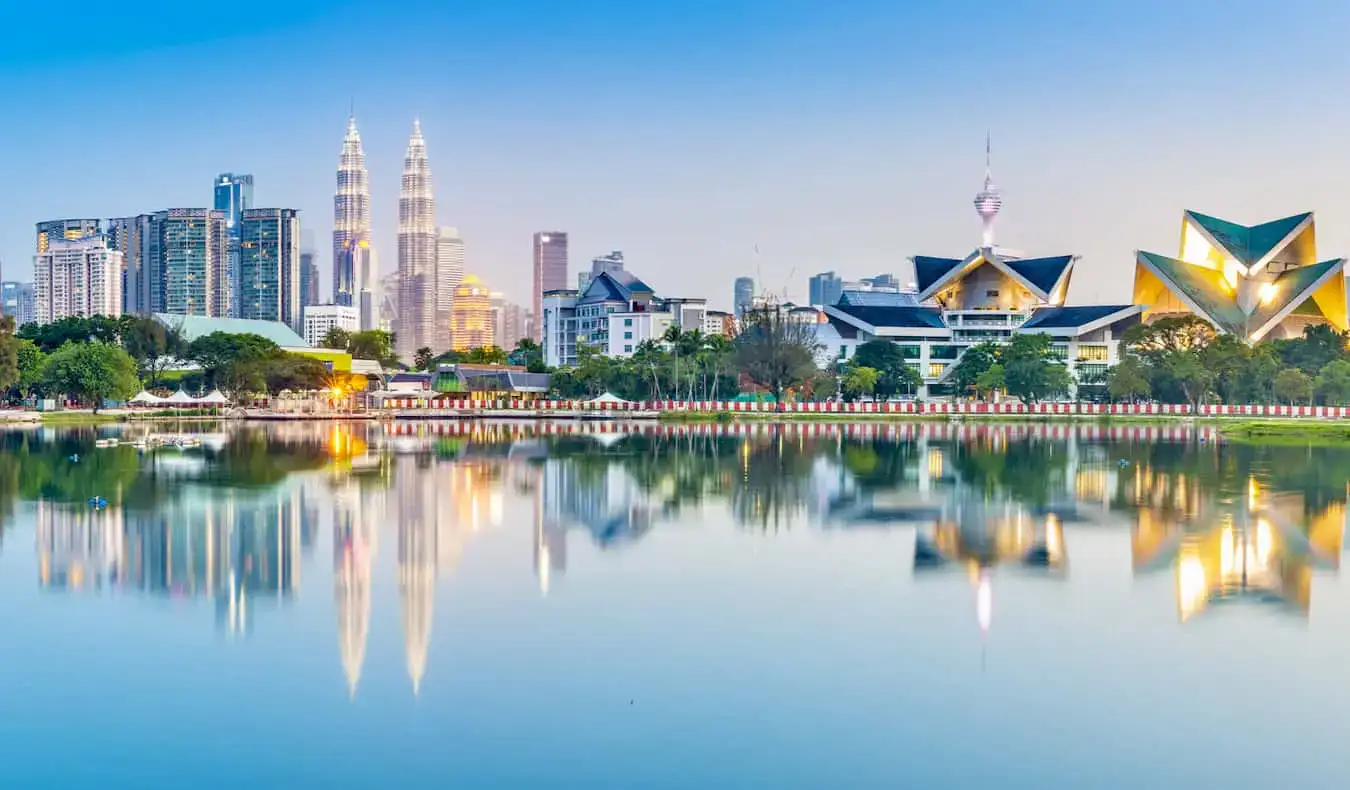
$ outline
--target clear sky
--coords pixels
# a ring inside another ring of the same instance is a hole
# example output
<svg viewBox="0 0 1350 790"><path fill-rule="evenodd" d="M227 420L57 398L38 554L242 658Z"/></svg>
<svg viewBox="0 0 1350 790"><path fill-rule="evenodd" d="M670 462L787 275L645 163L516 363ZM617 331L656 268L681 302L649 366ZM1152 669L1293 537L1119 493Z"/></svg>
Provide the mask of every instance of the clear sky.
<svg viewBox="0 0 1350 790"><path fill-rule="evenodd" d="M327 294L334 173L349 104L354 101L370 167L376 244L383 272L393 271L400 165L413 117L421 116L435 177L439 223L462 228L470 270L514 299L528 303L531 232L548 228L571 231L573 271L610 249L624 249L632 269L665 295L705 295L729 308L733 276L758 273L762 286L802 299L809 274L831 268L850 278L888 271L905 276L913 253L961 256L978 244L979 226L970 202L982 179L984 133L993 130L995 182L1006 192L997 240L1032 254L1082 254L1070 301L1128 301L1135 247L1175 254L1183 207L1252 223L1303 210L1317 210L1322 257L1350 255L1350 195L1346 191L1350 5L1342 2L991 0L869 0L483 1L237 0L231 6L143 0L130 10L69 0L56 16L43 4L5 3L0 15L0 259L5 279L30 279L35 221L66 216L116 217L173 206L208 206L212 176L225 171L254 173L258 205L296 207L317 240Z"/></svg>

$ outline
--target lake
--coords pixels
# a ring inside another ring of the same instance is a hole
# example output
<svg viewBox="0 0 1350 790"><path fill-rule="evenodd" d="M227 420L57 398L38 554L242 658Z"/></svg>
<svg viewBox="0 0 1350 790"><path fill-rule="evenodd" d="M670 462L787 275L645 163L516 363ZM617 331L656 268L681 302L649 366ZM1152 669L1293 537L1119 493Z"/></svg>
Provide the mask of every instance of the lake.
<svg viewBox="0 0 1350 790"><path fill-rule="evenodd" d="M1091 788L1343 786L1348 692L1339 684L1350 649L1350 591L1341 572L1350 448L1228 443L1208 428L1130 425L889 423L703 426L449 423L18 428L0 435L1 787L85 788L397 787L402 788Z"/></svg>

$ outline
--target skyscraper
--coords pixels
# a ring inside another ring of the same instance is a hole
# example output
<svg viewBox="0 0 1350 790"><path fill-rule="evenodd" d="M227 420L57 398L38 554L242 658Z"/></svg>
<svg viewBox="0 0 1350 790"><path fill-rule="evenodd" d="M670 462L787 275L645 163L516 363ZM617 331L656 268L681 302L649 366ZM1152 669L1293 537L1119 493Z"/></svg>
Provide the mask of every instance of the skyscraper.
<svg viewBox="0 0 1350 790"><path fill-rule="evenodd" d="M818 307L831 306L837 304L842 293L843 287L843 281L833 270L817 274L809 279L809 304Z"/></svg>
<svg viewBox="0 0 1350 790"><path fill-rule="evenodd" d="M734 283L733 306L735 317L740 318L752 306L754 297L754 281L752 277L743 276L735 279Z"/></svg>
<svg viewBox="0 0 1350 790"><path fill-rule="evenodd" d="M373 288L374 275L370 253L371 215L367 168L360 136L353 114L349 120L340 155L334 200L333 260L333 300L335 304L350 306L357 305L361 290Z"/></svg>
<svg viewBox="0 0 1350 790"><path fill-rule="evenodd" d="M149 248L143 267L147 281L142 290L145 294L149 312L219 317L228 316L232 296L228 287L228 233L224 212L200 208L180 208L157 212L149 217Z"/></svg>
<svg viewBox="0 0 1350 790"><path fill-rule="evenodd" d="M301 236L300 259L300 296L301 308L319 304L319 274L318 270L312 229L303 229Z"/></svg>
<svg viewBox="0 0 1350 790"><path fill-rule="evenodd" d="M145 214L132 217L108 219L107 224L108 247L122 253L122 310L124 314L143 315L150 313L149 297L150 285L147 268L150 251L150 236L152 225L152 215Z"/></svg>
<svg viewBox="0 0 1350 790"><path fill-rule="evenodd" d="M237 314L240 318L283 322L299 333L303 329L300 299L300 223L297 210L292 209L250 209L243 212L240 224L239 306Z"/></svg>
<svg viewBox="0 0 1350 790"><path fill-rule="evenodd" d="M101 232L100 219L60 219L36 223L36 251L40 254L46 252L50 242L59 239L73 240Z"/></svg>
<svg viewBox="0 0 1350 790"><path fill-rule="evenodd" d="M121 283L122 257L120 252L109 249L106 237L98 234L74 239L50 239L46 251L35 257L36 321L49 323L68 317L99 315L113 317L121 315L122 305Z"/></svg>
<svg viewBox="0 0 1350 790"><path fill-rule="evenodd" d="M438 338L433 350L440 353L450 348L453 341L451 329L451 315L455 293L464 277L465 249L457 229L452 227L441 227L439 231L437 253L437 283L436 287L437 311L436 327Z"/></svg>
<svg viewBox="0 0 1350 790"><path fill-rule="evenodd" d="M625 264L623 252L615 250L606 255L597 257L592 260L589 272L583 272L578 274L578 292L584 292L591 281L601 273L619 274L624 271Z"/></svg>
<svg viewBox="0 0 1350 790"><path fill-rule="evenodd" d="M465 276L456 290L454 297L451 326L454 350L461 351L493 345L495 332L490 290L477 276L470 274Z"/></svg>
<svg viewBox="0 0 1350 790"><path fill-rule="evenodd" d="M0 284L0 315L8 316L14 318L16 326L21 326L36 320L36 301L34 285L28 282L6 281Z"/></svg>
<svg viewBox="0 0 1350 790"><path fill-rule="evenodd" d="M395 330L398 355L410 360L419 348L432 346L435 340L437 255L438 245L432 178L426 148L419 121L415 121L405 156L399 204L398 253L399 294L399 322Z"/></svg>
<svg viewBox="0 0 1350 790"><path fill-rule="evenodd" d="M542 316L542 297L546 291L567 289L568 257L568 233L557 231L536 232L533 237L533 266L532 301L533 316ZM537 327L534 333L536 342L542 341L542 327Z"/></svg>
<svg viewBox="0 0 1350 790"><path fill-rule="evenodd" d="M253 175L225 173L217 176L214 185L214 199L213 208L224 213L228 237L227 248L226 282L223 286L223 290L231 294L231 306L233 307L238 288L237 280L240 263L239 244L240 222L243 211L253 208Z"/></svg>

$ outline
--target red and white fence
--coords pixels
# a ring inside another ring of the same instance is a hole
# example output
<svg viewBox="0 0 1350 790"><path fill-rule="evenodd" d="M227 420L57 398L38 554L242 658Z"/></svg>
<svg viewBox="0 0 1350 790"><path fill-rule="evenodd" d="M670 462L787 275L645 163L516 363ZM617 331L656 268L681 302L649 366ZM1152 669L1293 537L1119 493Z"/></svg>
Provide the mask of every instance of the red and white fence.
<svg viewBox="0 0 1350 790"><path fill-rule="evenodd" d="M1218 417L1225 416L1340 419L1350 418L1350 407L1250 405L1204 405L1197 408L1181 404L998 403L934 402L925 403L807 402L781 404L732 401L690 401L600 402L569 400L469 400L408 395L404 397L386 397L376 406L379 410L471 413L477 412L524 411L549 413L643 412L840 414L950 415L1139 416L1187 416Z"/></svg>

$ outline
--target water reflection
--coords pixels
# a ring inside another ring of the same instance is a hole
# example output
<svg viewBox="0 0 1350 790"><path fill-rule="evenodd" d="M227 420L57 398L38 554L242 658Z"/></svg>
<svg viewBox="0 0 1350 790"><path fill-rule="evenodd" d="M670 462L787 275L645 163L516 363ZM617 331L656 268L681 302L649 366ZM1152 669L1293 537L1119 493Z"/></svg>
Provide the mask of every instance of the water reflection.
<svg viewBox="0 0 1350 790"><path fill-rule="evenodd" d="M359 692L373 621L398 621L410 691L419 695L431 664L438 587L459 568L480 531L509 527L531 542L532 571L541 595L556 594L568 571L568 542L580 538L602 552L639 551L653 532L679 528L718 508L745 531L771 534L791 529L909 531L915 535L911 570L916 581L956 572L969 578L976 621L983 635L991 629L999 575L1020 574L1059 584L1068 578L1072 541L1088 531L1129 530L1130 563L1136 576L1174 575L1176 607L1182 624L1223 602L1248 601L1296 617L1308 617L1316 575L1338 572L1345 530L1350 451L1315 447L1264 447L1226 443L1204 428L929 424L830 426L826 425L666 426L465 423L429 424L292 424L223 428L198 445L150 450L92 446L106 432L41 430L0 434L0 515L34 502L38 583L44 591L124 591L149 596L210 600L222 632L247 634L259 609L275 609L302 594L302 558L316 545L322 522L330 519L337 655L351 698ZM506 523L507 502L524 505L532 524ZM93 496L106 498L107 507L90 507ZM381 566L381 547L394 557ZM383 588L399 600L379 600Z"/></svg>

